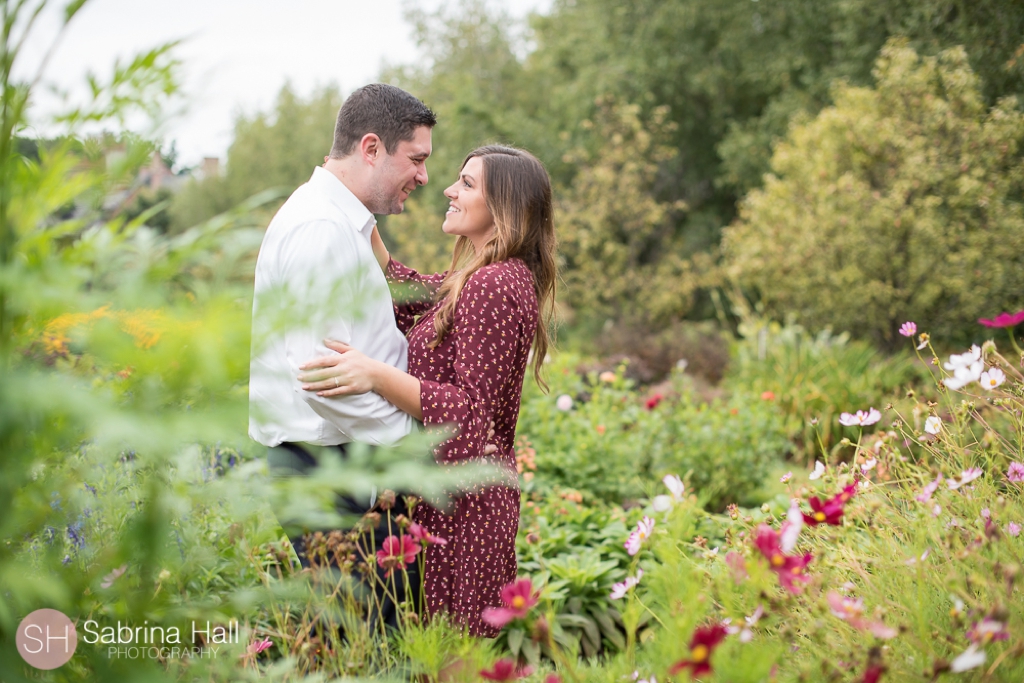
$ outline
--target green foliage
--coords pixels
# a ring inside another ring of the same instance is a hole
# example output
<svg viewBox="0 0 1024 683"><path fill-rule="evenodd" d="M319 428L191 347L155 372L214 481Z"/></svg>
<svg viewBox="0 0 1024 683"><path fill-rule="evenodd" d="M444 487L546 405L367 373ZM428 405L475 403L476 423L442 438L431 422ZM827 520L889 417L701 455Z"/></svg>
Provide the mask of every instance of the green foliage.
<svg viewBox="0 0 1024 683"><path fill-rule="evenodd" d="M1019 149L1024 136L1024 116L1011 99L988 109L962 49L950 50L935 58L921 57L898 41L887 46L877 64L877 86L872 89L839 85L834 91L835 104L810 121L793 128L786 142L777 148L764 190L753 191L743 203L740 220L727 230L723 245L729 273L741 284L757 292L769 314L777 318L792 314L799 323L815 329L831 325L892 348L900 339L896 331L905 320L927 321L930 333L956 340L980 315L1019 308L1024 287L1024 207L1019 200L1024 187L1024 168Z"/></svg>
<svg viewBox="0 0 1024 683"><path fill-rule="evenodd" d="M671 399L654 410L660 416L658 427L650 436L650 473L656 479L668 474L676 474L689 483L696 494L710 509L720 510L730 503L750 504L774 464L788 454L792 448L778 410L768 402L754 395L737 392L728 399L699 404L684 394L680 400Z"/></svg>
<svg viewBox="0 0 1024 683"><path fill-rule="evenodd" d="M914 364L912 357L905 355L886 356L866 342L849 340L849 334L832 335L828 330L812 335L801 326L791 323L784 325L756 318L748 312L739 326L740 340L735 344L725 386L735 391L743 391L755 396L770 392L771 399L783 414L786 436L798 445L806 459L813 461L813 455L823 449L831 453L843 437L856 439L858 430L841 426L837 420L842 412L853 413L873 407L880 409L890 403L899 403L903 398L901 390L921 379L923 374Z"/></svg>
<svg viewBox="0 0 1024 683"><path fill-rule="evenodd" d="M579 491L562 491L525 501L517 544L520 572L545 585L544 597L554 604L556 639L587 657L623 651L626 647L622 616L608 598L614 584L625 579L630 561L623 546L629 524L639 519L639 509L628 513L615 506L581 505ZM552 653L541 647L533 650L524 642L524 659L536 665L542 652L551 659ZM513 655L518 655L520 648L514 645L523 637L508 629L503 634Z"/></svg>
<svg viewBox="0 0 1024 683"><path fill-rule="evenodd" d="M528 383L520 413L518 433L534 453L535 473L530 473L527 489L545 493L559 487L580 491L584 500L623 504L641 499L667 473L686 478L705 504L717 510L729 503L747 502L758 491L769 468L791 450L782 416L774 405L739 391L731 398L702 403L693 396L687 378L678 375L672 395L650 409L620 371L603 379L592 373L584 378L569 370L578 362L572 356L562 356L548 368L550 394L543 394ZM564 397L573 399L571 410L561 410L556 406Z"/></svg>
<svg viewBox="0 0 1024 683"><path fill-rule="evenodd" d="M308 99L300 98L287 83L279 93L272 111L239 116L235 124L234 139L228 153L224 174L190 182L176 195L171 207L172 230L178 232L226 211L260 192L274 188L289 192L309 179L314 167L321 165L332 147L334 123L343 98L336 85L325 87L311 94ZM268 222L271 214L269 210L262 216Z"/></svg>

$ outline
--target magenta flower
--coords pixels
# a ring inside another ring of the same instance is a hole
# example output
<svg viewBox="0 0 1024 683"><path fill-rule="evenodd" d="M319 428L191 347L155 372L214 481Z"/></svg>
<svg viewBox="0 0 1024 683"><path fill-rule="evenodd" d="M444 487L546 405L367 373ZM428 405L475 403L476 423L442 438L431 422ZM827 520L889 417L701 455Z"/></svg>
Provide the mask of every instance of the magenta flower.
<svg viewBox="0 0 1024 683"><path fill-rule="evenodd" d="M779 535L767 525L761 524L758 529L755 545L769 562L769 566L778 576L780 583L788 590L794 593L800 593L800 587L796 585L796 581L805 582L809 580L803 572L812 559L812 554L807 554L802 557L794 556L789 556L783 553Z"/></svg>
<svg viewBox="0 0 1024 683"><path fill-rule="evenodd" d="M868 426L877 423L881 417L881 413L876 409L870 407L868 411L859 410L854 414L846 413L842 413L839 419L840 424L847 426Z"/></svg>
<svg viewBox="0 0 1024 683"><path fill-rule="evenodd" d="M916 323L909 321L906 322L900 327L899 332L902 336L908 337L912 337L916 334L917 328Z"/></svg>
<svg viewBox="0 0 1024 683"><path fill-rule="evenodd" d="M387 570L384 576L390 576L394 569L403 568L415 560L415 556L421 551L421 546L415 540L408 536L404 536L400 539L393 535L387 537L382 544L382 549L376 552L377 564Z"/></svg>
<svg viewBox="0 0 1024 683"><path fill-rule="evenodd" d="M979 319L978 322L986 327L995 328L1000 328L1013 327L1024 321L1024 309L1014 314L1004 312L992 319Z"/></svg>
<svg viewBox="0 0 1024 683"><path fill-rule="evenodd" d="M1006 477L1008 481L1018 483L1024 482L1024 463L1012 461L1008 468Z"/></svg>
<svg viewBox="0 0 1024 683"><path fill-rule="evenodd" d="M447 539L432 535L424 526L414 522L409 525L408 530L409 535L416 541L424 545L439 545L443 546L447 544Z"/></svg>
<svg viewBox="0 0 1024 683"><path fill-rule="evenodd" d="M508 658L503 658L495 663L491 669L480 670L480 674L483 678L501 683L507 683L528 675L532 672L532 667L527 667L517 670L515 661Z"/></svg>
<svg viewBox="0 0 1024 683"><path fill-rule="evenodd" d="M729 633L725 624L719 623L697 628L692 637L689 646L689 658L680 661L672 665L669 670L669 674L674 675L685 669L689 668L691 677L696 677L712 671L710 660L711 655L714 650Z"/></svg>
<svg viewBox="0 0 1024 683"><path fill-rule="evenodd" d="M993 641L1002 640L1008 640L1009 634L1004 623L986 616L981 621L974 623L967 633L967 638L973 643L977 645L983 645Z"/></svg>
<svg viewBox="0 0 1024 683"><path fill-rule="evenodd" d="M803 517L805 523L812 526L817 526L818 524L839 525L844 511L844 506L856 493L856 484L851 484L845 488L838 494L823 503L816 497L812 497L808 500L813 512L809 515L805 513Z"/></svg>
<svg viewBox="0 0 1024 683"><path fill-rule="evenodd" d="M527 616L531 608L538 603L538 597L535 593L532 582L529 578L522 578L503 587L501 593L501 599L505 606L497 608L489 607L484 609L480 618L487 623L497 628L502 628L510 622L516 619L522 619Z"/></svg>

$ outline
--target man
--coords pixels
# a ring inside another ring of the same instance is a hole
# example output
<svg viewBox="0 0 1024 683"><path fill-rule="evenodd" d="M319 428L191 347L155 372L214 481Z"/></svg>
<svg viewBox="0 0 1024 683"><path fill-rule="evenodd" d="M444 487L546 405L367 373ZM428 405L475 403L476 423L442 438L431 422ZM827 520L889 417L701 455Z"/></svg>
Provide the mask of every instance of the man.
<svg viewBox="0 0 1024 683"><path fill-rule="evenodd" d="M250 392L250 437L270 448L271 465L309 472L317 463L308 446L337 447L344 456L345 444L356 441L377 445L392 444L410 432L414 420L375 393L327 398L303 390L297 377L301 363L331 353L322 343L327 338L343 341L374 358L404 370L407 366L407 342L396 325L387 283L370 247L376 214L400 214L411 191L428 182L426 161L431 152L431 134L436 117L421 101L397 87L373 83L351 93L338 113L332 150L323 167L315 168L309 181L295 191L276 214L266 232L256 264ZM338 509L358 514L368 511L370 502L345 498ZM301 538L291 539L304 565L308 565ZM386 534L375 534L378 545ZM397 505L392 514L403 512Z"/></svg>

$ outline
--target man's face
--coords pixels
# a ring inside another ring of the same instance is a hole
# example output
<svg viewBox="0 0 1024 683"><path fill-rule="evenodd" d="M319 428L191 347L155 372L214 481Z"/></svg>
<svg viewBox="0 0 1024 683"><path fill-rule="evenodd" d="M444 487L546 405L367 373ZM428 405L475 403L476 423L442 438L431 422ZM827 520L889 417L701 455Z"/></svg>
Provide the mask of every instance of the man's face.
<svg viewBox="0 0 1024 683"><path fill-rule="evenodd" d="M381 150L383 156L376 169L372 191L372 205L366 207L376 214L397 214L403 211L405 201L415 188L428 182L426 160L431 152L431 127L421 126L415 130L412 140L399 142L393 154L387 154L382 145Z"/></svg>

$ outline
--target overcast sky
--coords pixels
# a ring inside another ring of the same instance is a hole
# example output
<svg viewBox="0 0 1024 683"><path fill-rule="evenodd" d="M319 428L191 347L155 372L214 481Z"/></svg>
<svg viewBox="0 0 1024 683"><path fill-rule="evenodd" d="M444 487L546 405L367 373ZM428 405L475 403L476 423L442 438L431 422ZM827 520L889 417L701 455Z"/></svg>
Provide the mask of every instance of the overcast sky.
<svg viewBox="0 0 1024 683"><path fill-rule="evenodd" d="M403 19L402 0L182 0L90 0L73 20L47 68L45 79L67 89L82 83L87 69L106 77L117 58L125 60L136 53L168 41L183 39L175 54L183 60L188 112L170 123L164 132L166 140L176 139L181 163L191 166L205 156L225 157L236 113L268 108L286 80L303 96L322 84L337 83L345 93L376 78L384 64L411 63L418 57L409 26ZM35 33L21 71L38 63L43 47L49 45L55 21L43 22ZM549 9L552 0L492 0L518 17ZM443 0L421 0L418 6L435 7ZM48 100L41 95L37 112L46 111Z"/></svg>

